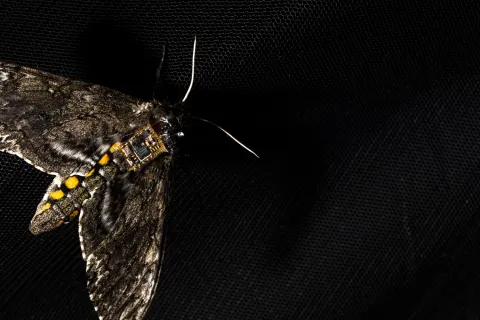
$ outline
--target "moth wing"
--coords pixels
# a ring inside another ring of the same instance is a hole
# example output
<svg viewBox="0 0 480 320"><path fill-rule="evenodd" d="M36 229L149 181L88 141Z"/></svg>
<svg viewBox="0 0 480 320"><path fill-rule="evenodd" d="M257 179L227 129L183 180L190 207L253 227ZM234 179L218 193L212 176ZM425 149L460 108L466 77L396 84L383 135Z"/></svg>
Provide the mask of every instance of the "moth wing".
<svg viewBox="0 0 480 320"><path fill-rule="evenodd" d="M128 171L117 174L112 180L108 181L103 179L99 181L99 186L94 192L93 196L84 203L81 210L79 220L79 234L83 257L86 261L87 258L93 251L115 227L115 222L122 211L126 201L131 194L133 186L143 174L143 172Z"/></svg>
<svg viewBox="0 0 480 320"><path fill-rule="evenodd" d="M80 237L83 244L81 249L88 248L93 250L86 255L87 267L88 287L91 299L100 318L105 320L116 319L141 319L145 314L154 294L157 283L162 253L161 239L162 241L166 199L167 177L172 158L165 157L152 162L128 192L125 203L110 233L102 238L99 244L86 243L92 240L91 235L86 234L86 229L80 230ZM84 214L82 220L98 211L92 210L88 215ZM88 221L79 221L83 225Z"/></svg>
<svg viewBox="0 0 480 320"><path fill-rule="evenodd" d="M110 142L115 134L128 132L147 122L149 103L138 101L132 97L108 88L75 80L34 69L0 62L0 150L19 156L44 171L62 176L68 175L80 165L84 164L89 155L91 148L106 141Z"/></svg>

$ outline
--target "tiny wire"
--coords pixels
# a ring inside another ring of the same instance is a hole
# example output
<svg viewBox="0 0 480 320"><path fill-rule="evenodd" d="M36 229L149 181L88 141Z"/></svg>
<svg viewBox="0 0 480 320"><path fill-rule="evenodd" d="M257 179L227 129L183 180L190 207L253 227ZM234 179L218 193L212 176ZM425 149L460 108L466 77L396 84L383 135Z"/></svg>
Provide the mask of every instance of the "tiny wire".
<svg viewBox="0 0 480 320"><path fill-rule="evenodd" d="M194 79L195 60L196 44L196 36L195 36L193 48L192 63L192 69L191 80L190 85L182 101L182 104L186 100L192 88Z"/></svg>
<svg viewBox="0 0 480 320"><path fill-rule="evenodd" d="M256 153L247 147L243 144L237 139L232 135L224 129L218 125L208 120L201 118L195 117L191 117L208 123L209 123L215 126L219 129L221 130L233 140L245 149L254 155L258 158L260 158Z"/></svg>

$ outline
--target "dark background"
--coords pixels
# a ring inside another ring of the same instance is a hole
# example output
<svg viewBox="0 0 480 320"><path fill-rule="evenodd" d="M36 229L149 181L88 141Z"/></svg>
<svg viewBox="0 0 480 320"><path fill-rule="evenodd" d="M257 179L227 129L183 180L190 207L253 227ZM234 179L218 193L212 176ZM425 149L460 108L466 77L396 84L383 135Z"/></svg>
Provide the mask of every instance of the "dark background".
<svg viewBox="0 0 480 320"><path fill-rule="evenodd" d="M166 43L165 90L172 101L182 97L188 85L193 38L198 38L196 80L188 102L193 114L217 122L260 155L258 161L214 127L192 120L174 170L174 181L168 213L166 253L159 286L150 314L156 319L480 319L480 26L475 1L450 2L387 1L380 5L362 1L122 1L3 1L0 5L0 59L100 84L146 99L151 98L155 69ZM86 288L85 265L81 257L76 223L36 238L28 232L28 224L52 177L40 172L12 155L0 154L0 319L96 319Z"/></svg>

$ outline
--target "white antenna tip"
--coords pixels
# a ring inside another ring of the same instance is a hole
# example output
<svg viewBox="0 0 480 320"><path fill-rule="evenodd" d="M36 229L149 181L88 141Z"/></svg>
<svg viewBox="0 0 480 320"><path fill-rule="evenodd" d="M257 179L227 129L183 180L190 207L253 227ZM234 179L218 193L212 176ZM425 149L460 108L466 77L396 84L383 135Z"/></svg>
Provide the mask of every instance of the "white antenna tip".
<svg viewBox="0 0 480 320"><path fill-rule="evenodd" d="M192 63L192 68L191 81L188 89L182 101L182 103L185 102L192 88L194 79L195 62L196 44L196 37L195 35L193 48Z"/></svg>

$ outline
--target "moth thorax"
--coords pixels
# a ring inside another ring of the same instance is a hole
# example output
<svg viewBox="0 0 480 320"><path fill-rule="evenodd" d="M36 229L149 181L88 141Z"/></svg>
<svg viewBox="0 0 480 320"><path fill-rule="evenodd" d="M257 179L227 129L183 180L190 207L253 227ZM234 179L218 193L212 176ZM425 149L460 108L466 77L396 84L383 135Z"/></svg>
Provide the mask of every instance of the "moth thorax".
<svg viewBox="0 0 480 320"><path fill-rule="evenodd" d="M124 143L112 146L114 152L118 152L126 162L128 165L128 170L134 171L138 171L145 165L162 154L168 152L163 141L151 125L147 125L147 126L138 131L128 140Z"/></svg>

